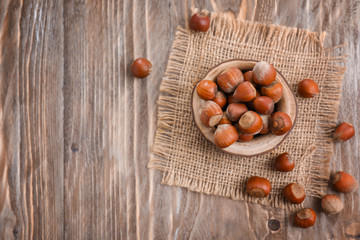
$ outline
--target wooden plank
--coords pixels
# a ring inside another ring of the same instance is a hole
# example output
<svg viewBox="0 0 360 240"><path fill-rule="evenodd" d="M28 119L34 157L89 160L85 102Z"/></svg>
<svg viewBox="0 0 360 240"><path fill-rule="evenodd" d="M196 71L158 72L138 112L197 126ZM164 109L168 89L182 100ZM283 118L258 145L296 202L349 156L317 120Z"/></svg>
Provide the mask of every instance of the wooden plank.
<svg viewBox="0 0 360 240"><path fill-rule="evenodd" d="M0 154L0 177L1 181L0 194L0 235L2 239L20 238L25 239L61 239L63 235L63 102L62 88L63 84L63 56L62 3L34 1L30 2L14 1L3 1L1 5L0 30L0 72L1 76L0 89Z"/></svg>

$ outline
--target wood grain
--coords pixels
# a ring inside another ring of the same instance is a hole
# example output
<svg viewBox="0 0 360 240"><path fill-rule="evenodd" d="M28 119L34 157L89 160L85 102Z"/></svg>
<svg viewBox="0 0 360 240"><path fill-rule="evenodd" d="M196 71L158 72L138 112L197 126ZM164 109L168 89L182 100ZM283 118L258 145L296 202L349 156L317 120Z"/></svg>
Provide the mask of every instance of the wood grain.
<svg viewBox="0 0 360 240"><path fill-rule="evenodd" d="M341 196L345 203L345 210L337 216L327 216L320 212L318 199L306 199L305 205L313 207L319 213L315 228L304 230L292 226L292 213L259 205L191 192L181 188L160 185L161 173L146 168L156 128L157 101L161 79L165 69L177 25L186 26L192 5L210 10L241 12L239 18L327 32L326 47L347 43L346 47L336 50L340 54L348 54L339 115L339 121L348 120L358 129L360 125L360 98L359 94L360 4L358 0L337 1L323 0L270 0L233 0L151 1L147 0L101 1L88 0L46 1L2 0L0 4L0 230L0 239L214 239L312 239L315 235L320 239L332 239L355 238L360 220L359 192ZM356 136L348 142L335 145L335 155L331 161L332 171L345 170L360 179L359 160L360 138ZM129 66L136 57L147 57L153 64L153 73L146 79L135 79L130 75ZM268 225L269 219L276 219L281 223L278 230L271 230Z"/></svg>

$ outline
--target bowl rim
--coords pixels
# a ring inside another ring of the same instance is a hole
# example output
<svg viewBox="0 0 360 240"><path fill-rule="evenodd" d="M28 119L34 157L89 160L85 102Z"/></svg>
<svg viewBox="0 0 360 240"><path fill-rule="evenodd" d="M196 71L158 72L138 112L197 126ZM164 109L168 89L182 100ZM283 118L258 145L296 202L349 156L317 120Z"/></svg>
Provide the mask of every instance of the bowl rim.
<svg viewBox="0 0 360 240"><path fill-rule="evenodd" d="M287 80L280 71L279 71L274 67L277 73L279 73L282 78L284 79L287 86L289 88L295 102L296 112L295 110L295 115L291 129L285 134L283 135L284 137L279 141L280 142L270 149L251 155L246 155L238 153L232 152L224 151L224 149L220 148L207 138L198 125L195 120L193 101L194 93L199 82L205 79L205 78L209 73L209 72L223 64L228 62L237 61L243 61L256 62L260 62L262 61L252 59L248 59L234 58L235 59L230 59L223 61L212 67L208 69L208 70L201 79L196 82L191 93L191 108L193 120L198 131L202 134L205 139L223 152L229 154L237 156L248 157L252 157L262 155L272 151L280 146L283 142L288 136L293 129L297 121L298 113L298 105L296 97Z"/></svg>

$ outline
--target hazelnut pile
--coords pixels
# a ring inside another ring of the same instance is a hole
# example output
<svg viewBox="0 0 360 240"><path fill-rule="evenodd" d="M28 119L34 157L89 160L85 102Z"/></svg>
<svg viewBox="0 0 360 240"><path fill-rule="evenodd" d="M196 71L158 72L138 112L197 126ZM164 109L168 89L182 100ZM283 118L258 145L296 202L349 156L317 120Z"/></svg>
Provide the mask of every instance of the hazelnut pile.
<svg viewBox="0 0 360 240"><path fill-rule="evenodd" d="M281 112L274 112L276 109L276 105L282 97L283 93L283 88L281 83L275 81L276 75L276 71L272 65L266 62L258 62L251 71L243 72L236 67L225 70L218 76L216 82L206 79L199 82L196 88L197 95L205 101L202 106L200 112L200 118L203 124L208 127L215 127L214 140L215 144L220 148L224 148L228 147L237 141L245 142L250 141L258 134L263 135L271 132L276 135L282 135L287 133L292 127L292 122L288 114Z"/></svg>

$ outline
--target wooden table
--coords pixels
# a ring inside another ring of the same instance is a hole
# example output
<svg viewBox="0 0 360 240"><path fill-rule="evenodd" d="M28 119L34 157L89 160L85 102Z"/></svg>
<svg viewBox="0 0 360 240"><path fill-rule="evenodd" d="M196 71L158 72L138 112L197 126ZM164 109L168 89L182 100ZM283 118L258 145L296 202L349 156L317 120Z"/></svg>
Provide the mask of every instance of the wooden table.
<svg viewBox="0 0 360 240"><path fill-rule="evenodd" d="M146 169L156 128L159 88L169 55L177 25L185 27L189 18L191 2L174 0L75 1L1 0L0 5L0 217L0 239L9 239L235 239L327 239L360 238L360 209L359 192L341 196L345 204L344 212L330 218L320 211L318 199L307 199L305 205L314 207L318 215L316 226L305 230L293 227L291 212L259 205L196 193L177 187L160 185L161 173ZM348 54L339 119L351 122L360 132L360 59L360 3L356 0L337 1L315 0L242 0L241 13L245 19L308 29L312 31L327 31L326 46L348 45L337 52ZM360 139L358 135L349 142L335 145L335 155L331 162L331 171L344 170L360 179ZM130 63L137 57L147 57L153 64L153 73L146 79L134 79L129 70ZM240 0L199 0L194 3L199 8L239 12Z"/></svg>

